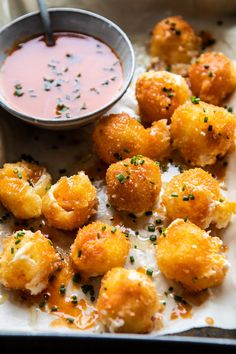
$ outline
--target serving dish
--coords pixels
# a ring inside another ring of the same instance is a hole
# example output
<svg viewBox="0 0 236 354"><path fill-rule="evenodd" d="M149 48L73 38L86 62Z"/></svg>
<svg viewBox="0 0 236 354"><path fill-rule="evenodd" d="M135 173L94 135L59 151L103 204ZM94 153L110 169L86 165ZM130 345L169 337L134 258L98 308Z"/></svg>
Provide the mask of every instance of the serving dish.
<svg viewBox="0 0 236 354"><path fill-rule="evenodd" d="M6 109L13 115L31 124L49 129L58 129L73 128L87 124L103 114L117 102L124 94L127 90L131 81L133 75L135 63L134 55L131 43L126 35L120 28L110 21L103 17L84 10L56 8L50 10L50 16L52 24L52 30L55 32L64 32L62 31L83 33L91 36L95 36L112 48L118 56L121 62L123 70L123 75L124 79L120 91L105 105L93 112L86 114L79 118L77 117L69 119L63 118L56 124L54 119L42 119L39 117L33 117L18 111L1 95L0 100L2 107ZM4 62L9 48L13 48L18 43L43 33L43 29L39 13L35 12L23 16L1 29L0 38L0 49L1 53L0 60L0 66Z"/></svg>
<svg viewBox="0 0 236 354"><path fill-rule="evenodd" d="M222 345L219 350L222 352L224 344L229 345L228 349L234 345L234 340L230 341L231 340L221 340L223 339L218 340L210 339L211 340L205 339L196 340L190 339L183 339L183 337L176 336L176 339L173 337L160 338L160 342L157 346L161 348L161 343L164 343L164 347L169 349L174 346L176 348L179 344L183 353L185 344L187 347L189 343L195 343L198 349L198 344L200 347L203 345L207 346L211 343L216 349L215 345ZM24 144L22 144L21 149L22 152L25 152L38 134L37 130L29 128L24 128L25 130L21 137L22 140L24 140ZM52 151L48 157L48 160L53 159L59 154L54 152L56 149L54 144L54 149L53 150L52 139L58 140L57 134L49 135L45 132L46 133L39 133L40 137L44 143L48 144L46 150L48 151L51 145ZM19 151L18 151L13 147L14 135L12 134L12 139L10 142L8 139L7 159L8 161L16 158L16 155L19 155ZM148 345L147 343L155 344L159 340L158 336L157 338L143 337L144 336L132 336L134 340L140 341L140 346L142 341L144 346ZM102 335L101 337L107 344L108 338L112 338L112 340L115 340L113 335ZM212 19L212 25L215 31L221 32L222 29L218 27L214 27L216 19ZM53 173L56 179L59 175L57 167L53 167ZM201 333L207 336L212 332L209 328L209 331L204 329ZM118 335L119 339L127 339L127 342L131 336L126 336ZM85 341L89 340L92 341L91 336L84 336ZM40 155L37 153L37 149L39 149L39 143L35 148L36 157ZM137 47L139 47L140 43L144 41L143 36L138 43ZM66 144L60 142L60 147L65 148ZM219 335L223 337L227 332L222 331ZM23 127L20 123L19 125L16 125L18 129ZM6 119L4 120L9 120L10 117L6 115ZM10 130L13 126L12 121L10 124ZM27 136L32 138L28 139L28 141L25 141ZM200 27L206 26L206 24L201 24ZM20 137L17 132L15 132L16 136ZM72 161L70 161L68 165L72 165ZM41 147L43 153L45 146L43 148ZM199 336L199 331L195 331ZM117 341L114 346L118 345ZM119 106L116 110L120 110ZM152 26L147 25L148 28ZM86 134L84 138L86 141ZM234 336L233 332L230 333ZM169 3L168 6L172 6ZM163 8L163 14L165 13ZM160 17L164 17L162 14ZM156 22L156 16L154 20ZM97 336L93 337L97 339ZM210 27L210 26L206 28L208 29ZM76 132L74 136L76 137ZM203 6L203 4L200 5ZM139 37L139 35L136 36ZM9 124L8 127L9 130ZM80 153L83 154L83 152ZM227 7L226 10L227 12ZM146 39L146 34L145 37ZM59 166L62 167L64 166ZM72 170L73 172L73 167ZM194 334L194 330L193 333Z"/></svg>

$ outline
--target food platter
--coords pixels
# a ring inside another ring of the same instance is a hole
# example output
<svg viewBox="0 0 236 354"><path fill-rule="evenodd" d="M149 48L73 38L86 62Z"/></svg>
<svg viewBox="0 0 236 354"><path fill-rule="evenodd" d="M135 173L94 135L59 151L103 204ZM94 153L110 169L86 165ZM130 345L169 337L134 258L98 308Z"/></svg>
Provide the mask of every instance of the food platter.
<svg viewBox="0 0 236 354"><path fill-rule="evenodd" d="M38 336L43 340L58 336L59 343L65 335L73 341L78 338L83 342L91 341L100 339L107 343L111 341L116 341L115 345L119 345L117 341L123 338L124 342L133 341L140 341L144 345L158 341L160 346L174 347L185 343L186 347L191 343L195 343L196 347L205 344L222 344L234 345L235 329L234 318L230 319L227 312L233 311L232 298L229 296L210 302L212 309L204 309L187 324L188 320L175 321L176 325L165 331L146 336L78 333L62 330L57 328L49 333L43 329L48 325L48 320L42 321L42 325L38 325L33 311L30 316L32 321L29 326L29 318L24 313L14 316L14 327L10 320L13 307L8 309L8 316L9 324L4 323L3 317L1 332L7 338L12 335L30 333L28 338L32 340L32 336ZM18 160L22 154L29 154L49 169L55 182L64 174L70 176L80 170L90 170L98 159L94 156L94 150L91 139L92 124L77 130L66 132L50 132L30 127L18 121L2 110L3 152L1 162ZM133 116L138 116L137 105L134 96L135 79L144 71L149 64L149 58L146 54L146 44L148 40L148 32L159 19L171 14L180 14L184 16L199 30L203 29L211 32L217 40L214 49L222 51L232 59L234 59L233 39L235 38L233 22L229 17L231 9L225 7L224 17L219 2L208 20L199 14L197 20L192 18L194 7L200 11L204 6L208 7L208 2L194 5L184 8L184 3L178 4L179 8L171 2L165 5L159 3L158 14L153 14L156 4L149 2L144 5L136 3L137 7L140 6L139 12L143 14L143 20L140 18L128 26L124 19L118 16L114 20L125 29L132 39L136 52L137 68L134 81L125 97L112 109L112 113L119 113L125 111ZM236 191L234 178L235 170L234 163L235 155L233 151L228 161L226 180L228 189L225 195L232 200L236 200ZM86 3L86 9L99 12L104 15L112 17L110 5L96 5L91 0L91 5ZM100 202L101 206L97 218L105 221L111 214L106 215L101 201L104 197L101 183L98 178L95 184L100 191L101 197ZM222 237L227 245L233 244L234 219ZM218 331L214 328L188 329L195 327L204 327L204 321L206 317L213 317L217 327L221 327ZM203 336L198 340L191 338L179 336L161 337L157 334L171 334L183 331L188 336ZM227 278L223 297L227 291L227 285L234 290L235 284L232 271L232 278ZM163 178L166 182L178 171L171 167L169 172L164 173ZM12 227L10 223L0 232L3 237L9 233L8 226ZM203 339L209 337L232 338L232 340ZM226 105L236 106L234 95ZM72 240L64 239L58 243L70 245ZM229 255L230 260L233 265L235 254L233 250ZM122 5L113 2L113 6L120 12ZM130 11L139 11L133 7L133 3L129 3ZM143 21L145 25L140 32L139 25ZM222 26L216 25L219 20L224 21ZM217 310L213 307L219 301ZM222 312L222 300L223 304L225 316ZM17 321L22 324L17 327ZM218 296L222 291L222 289L218 291ZM139 255L133 254L137 259ZM142 234L146 234L142 228ZM151 253L146 256L152 257ZM146 9L141 9L143 5ZM104 202L108 202L105 197ZM146 220L146 225L150 222Z"/></svg>

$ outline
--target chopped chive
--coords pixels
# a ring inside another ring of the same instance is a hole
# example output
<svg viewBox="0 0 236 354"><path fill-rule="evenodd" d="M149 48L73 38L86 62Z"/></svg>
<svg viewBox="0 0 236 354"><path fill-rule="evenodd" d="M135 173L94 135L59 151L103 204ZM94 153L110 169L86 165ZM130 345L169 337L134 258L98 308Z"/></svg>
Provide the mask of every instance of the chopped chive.
<svg viewBox="0 0 236 354"><path fill-rule="evenodd" d="M130 262L132 265L135 261L135 260L133 256L130 256Z"/></svg>

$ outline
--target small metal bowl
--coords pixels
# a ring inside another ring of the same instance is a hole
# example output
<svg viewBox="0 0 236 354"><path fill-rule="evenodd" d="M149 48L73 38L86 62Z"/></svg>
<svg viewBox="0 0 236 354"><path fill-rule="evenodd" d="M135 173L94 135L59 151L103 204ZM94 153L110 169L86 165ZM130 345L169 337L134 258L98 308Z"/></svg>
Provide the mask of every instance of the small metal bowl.
<svg viewBox="0 0 236 354"><path fill-rule="evenodd" d="M94 36L102 41L112 48L117 53L122 65L124 78L122 87L118 94L104 106L93 112L82 116L73 118L49 119L42 118L25 114L14 109L0 93L0 105L12 114L28 123L45 128L52 129L68 129L78 127L87 124L103 114L115 104L124 94L127 90L133 77L135 62L134 52L130 41L125 33L115 24L109 20L99 15L83 10L71 8L54 8L49 10L51 19L52 29L54 31L76 32ZM17 43L26 39L43 33L43 28L39 12L33 12L20 17L1 29L0 34L0 67L3 63L9 50Z"/></svg>

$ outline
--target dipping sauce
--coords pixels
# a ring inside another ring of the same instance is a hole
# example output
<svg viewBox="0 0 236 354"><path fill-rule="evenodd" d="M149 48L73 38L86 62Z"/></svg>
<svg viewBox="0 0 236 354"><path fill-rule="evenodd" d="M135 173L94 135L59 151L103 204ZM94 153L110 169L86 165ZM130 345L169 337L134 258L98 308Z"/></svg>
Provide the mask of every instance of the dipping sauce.
<svg viewBox="0 0 236 354"><path fill-rule="evenodd" d="M110 47L97 39L87 35L69 32L58 32L54 34L55 41L55 45L51 47L47 46L43 35L29 40L18 45L7 57L0 70L0 88L2 95L11 106L18 111L34 117L49 119L71 118L85 115L93 112L107 104L116 96L122 87L123 79L122 67L118 57Z"/></svg>

